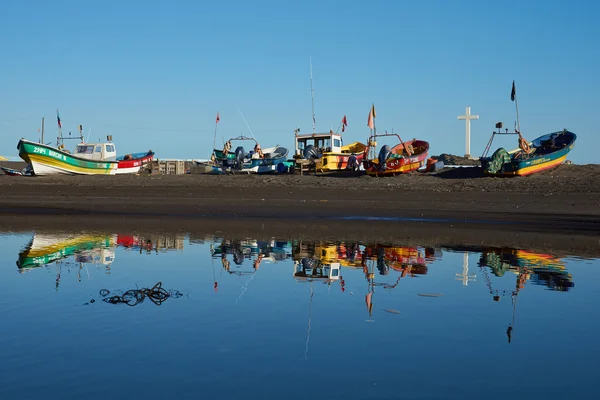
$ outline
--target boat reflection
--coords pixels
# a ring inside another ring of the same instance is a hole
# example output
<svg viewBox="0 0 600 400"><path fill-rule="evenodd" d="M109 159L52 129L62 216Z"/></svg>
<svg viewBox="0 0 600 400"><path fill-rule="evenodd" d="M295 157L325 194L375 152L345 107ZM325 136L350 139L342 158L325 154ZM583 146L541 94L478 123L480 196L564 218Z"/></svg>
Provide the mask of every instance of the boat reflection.
<svg viewBox="0 0 600 400"><path fill-rule="evenodd" d="M288 241L279 241L275 240L263 241L248 239L244 240L218 239L213 238L210 246L212 259L221 259L223 269L228 273L238 275L251 274L260 268L261 263L265 262L270 263L274 263L288 259L291 255L285 249L290 246ZM215 240L221 243L217 245L214 244ZM233 266L230 264L233 260Z"/></svg>
<svg viewBox="0 0 600 400"><path fill-rule="evenodd" d="M560 259L549 254L538 253L529 251L514 249L493 249L482 251L480 262L480 266L489 267L494 275L499 277L503 276L506 272L511 272L517 275L523 275L525 280L530 280L533 284L546 286L549 290L564 291L569 291L574 285L571 274L566 269L566 267Z"/></svg>

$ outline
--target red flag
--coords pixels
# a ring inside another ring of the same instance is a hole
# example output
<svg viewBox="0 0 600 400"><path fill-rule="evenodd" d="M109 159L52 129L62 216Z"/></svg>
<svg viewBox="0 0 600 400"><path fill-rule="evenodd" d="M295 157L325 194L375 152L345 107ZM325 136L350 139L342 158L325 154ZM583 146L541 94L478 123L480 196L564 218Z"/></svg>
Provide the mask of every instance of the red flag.
<svg viewBox="0 0 600 400"><path fill-rule="evenodd" d="M220 120L219 112L217 112L216 121L217 124Z"/></svg>
<svg viewBox="0 0 600 400"><path fill-rule="evenodd" d="M59 114L59 110L57 108L57 119L58 127L61 128L62 128L62 125Z"/></svg>
<svg viewBox="0 0 600 400"><path fill-rule="evenodd" d="M345 114L342 120L342 132L346 131L345 130L346 125L347 127L347 121L346 116Z"/></svg>
<svg viewBox="0 0 600 400"><path fill-rule="evenodd" d="M368 122L367 126L371 129L374 129L374 121L373 108L372 108L369 113Z"/></svg>

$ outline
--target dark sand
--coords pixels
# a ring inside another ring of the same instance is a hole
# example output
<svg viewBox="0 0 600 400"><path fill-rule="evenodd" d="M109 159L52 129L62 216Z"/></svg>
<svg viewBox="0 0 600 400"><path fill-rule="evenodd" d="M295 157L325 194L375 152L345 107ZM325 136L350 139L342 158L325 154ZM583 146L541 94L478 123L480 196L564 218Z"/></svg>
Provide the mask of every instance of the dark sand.
<svg viewBox="0 0 600 400"><path fill-rule="evenodd" d="M271 236L322 239L398 242L431 246L447 244L520 247L592 257L600 256L600 165L563 165L555 169L527 177L509 178L482 177L479 168L446 169L434 174L416 173L395 177L375 178L364 176L348 178L305 175L161 175L12 177L0 175L0 231L16 231L44 228L135 231L146 230L182 231L201 234L225 233L229 236Z"/></svg>

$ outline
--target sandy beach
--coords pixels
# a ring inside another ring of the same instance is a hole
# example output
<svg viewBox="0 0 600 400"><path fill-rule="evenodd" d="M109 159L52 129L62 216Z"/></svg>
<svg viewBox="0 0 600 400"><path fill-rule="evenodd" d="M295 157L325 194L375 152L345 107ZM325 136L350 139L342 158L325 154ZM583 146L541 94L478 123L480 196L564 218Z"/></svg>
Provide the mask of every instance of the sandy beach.
<svg viewBox="0 0 600 400"><path fill-rule="evenodd" d="M164 229L211 234L219 231L240 235L292 235L316 238L400 240L471 245L523 245L595 255L600 245L600 165L563 165L555 169L528 177L512 178L481 177L477 168L445 169L437 173L413 173L397 177L375 178L364 176L348 178L306 175L227 175L219 176L195 174L178 175L69 176L25 177L0 176L0 226L4 231L49 227L60 229Z"/></svg>

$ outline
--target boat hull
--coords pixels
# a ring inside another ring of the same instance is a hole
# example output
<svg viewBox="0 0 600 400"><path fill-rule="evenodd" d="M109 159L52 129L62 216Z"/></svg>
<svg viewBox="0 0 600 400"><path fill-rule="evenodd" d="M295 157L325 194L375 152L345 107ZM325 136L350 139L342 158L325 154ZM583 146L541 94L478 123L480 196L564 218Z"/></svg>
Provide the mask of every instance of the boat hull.
<svg viewBox="0 0 600 400"><path fill-rule="evenodd" d="M18 142L19 156L31 166L35 175L54 175L58 174L77 175L115 175L118 165L118 161L96 161L79 158L53 147L38 143L31 142L23 139Z"/></svg>
<svg viewBox="0 0 600 400"><path fill-rule="evenodd" d="M348 167L348 162L352 154L336 153L324 153L322 157L315 164L315 170L318 172L325 173L334 172L351 171ZM364 153L360 153L353 156L356 157L357 165L356 163L357 168L362 165L364 157Z"/></svg>
<svg viewBox="0 0 600 400"><path fill-rule="evenodd" d="M143 153L143 155L138 156L131 159L119 159L116 174L132 174L139 173L143 167L144 167L153 160L154 153Z"/></svg>
<svg viewBox="0 0 600 400"><path fill-rule="evenodd" d="M544 171L555 167L565 162L568 154L573 148L576 138L574 133L565 130L544 135L532 141L531 148L537 150L528 158L518 159L519 149L511 151L511 161L504 163L499 171L490 171L491 157L481 159L482 166L485 175L490 176L504 177L519 176L525 176ZM563 147L555 151L537 155L538 150L542 148L542 143L549 139L552 135L563 134L568 135L568 140Z"/></svg>

